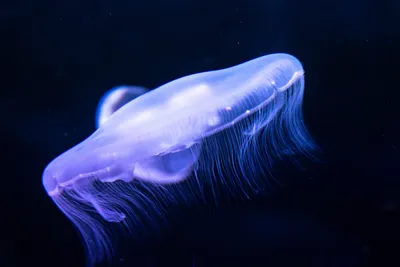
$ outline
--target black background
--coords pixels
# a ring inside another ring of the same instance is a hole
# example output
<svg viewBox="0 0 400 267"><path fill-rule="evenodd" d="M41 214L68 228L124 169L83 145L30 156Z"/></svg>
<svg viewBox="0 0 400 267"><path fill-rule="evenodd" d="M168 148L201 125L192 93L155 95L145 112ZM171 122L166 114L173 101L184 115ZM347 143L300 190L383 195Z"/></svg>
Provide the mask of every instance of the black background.
<svg viewBox="0 0 400 267"><path fill-rule="evenodd" d="M125 249L129 254L115 266L400 266L398 254L400 250L400 183L399 179L400 137L399 61L400 57L399 1L352 1L236 0L228 1L206 0L198 1L72 0L64 1L1 1L0 88L2 190L3 204L0 266L84 266L84 253L77 232L46 194L41 183L42 170L52 158L81 141L94 130L94 113L98 100L107 89L120 84L141 85L154 88L176 78L192 73L228 67L262 55L278 52L293 54L302 62L306 73L306 85L304 106L305 122L324 152L324 163L312 164L307 174L295 172L288 185L276 194L245 202L223 203L219 209L209 212L186 211L167 236L159 240L137 244Z"/></svg>

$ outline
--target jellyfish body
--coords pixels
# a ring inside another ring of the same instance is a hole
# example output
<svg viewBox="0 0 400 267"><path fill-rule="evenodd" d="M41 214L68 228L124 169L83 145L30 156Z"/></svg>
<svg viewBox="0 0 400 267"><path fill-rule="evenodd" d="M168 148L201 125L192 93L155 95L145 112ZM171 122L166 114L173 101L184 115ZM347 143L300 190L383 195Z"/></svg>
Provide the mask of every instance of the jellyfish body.
<svg viewBox="0 0 400 267"><path fill-rule="evenodd" d="M292 56L285 54L273 54L258 58L230 68L191 75L178 79L139 96L124 105L119 102L113 114L109 113L90 137L53 160L46 168L43 174L43 183L46 190L60 208L76 225L85 239L91 262L109 256L112 246L109 241L109 234L103 224L104 220L110 222L120 222L132 232L147 220L163 217L169 203L183 199L200 199L208 189L216 199L220 190L230 191L240 196L247 196L249 192L259 190L259 186L269 175L254 175L257 170L270 171L273 159L296 154L311 155L315 147L303 123L301 110L304 88L304 71L300 62ZM100 105L113 103L110 97Z"/></svg>

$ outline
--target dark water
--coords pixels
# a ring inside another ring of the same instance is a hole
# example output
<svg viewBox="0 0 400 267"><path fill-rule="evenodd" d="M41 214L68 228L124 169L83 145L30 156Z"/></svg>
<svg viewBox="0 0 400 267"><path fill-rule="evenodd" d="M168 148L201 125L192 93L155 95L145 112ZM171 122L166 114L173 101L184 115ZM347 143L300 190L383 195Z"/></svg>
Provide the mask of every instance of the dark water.
<svg viewBox="0 0 400 267"><path fill-rule="evenodd" d="M173 227L173 231L163 238L125 247L126 256L116 266L400 266L400 208L400 98L398 81L400 56L400 1L296 1L292 0L222 1L124 1L64 1L2 1L0 5L1 39L0 61L1 66L0 81L2 198L0 266L69 266L84 266L84 254L77 232L46 195L41 185L41 175L44 167L53 157L85 138L94 130L94 113L98 100L107 89L120 84L144 85L150 89L187 74L228 67L265 54L280 52L292 54L302 62L306 72L306 86L304 106L305 122L324 152L324 163L310 164L306 173L291 172L286 187L275 194L247 202L223 203L221 208L208 212L186 211L190 216L180 215Z"/></svg>

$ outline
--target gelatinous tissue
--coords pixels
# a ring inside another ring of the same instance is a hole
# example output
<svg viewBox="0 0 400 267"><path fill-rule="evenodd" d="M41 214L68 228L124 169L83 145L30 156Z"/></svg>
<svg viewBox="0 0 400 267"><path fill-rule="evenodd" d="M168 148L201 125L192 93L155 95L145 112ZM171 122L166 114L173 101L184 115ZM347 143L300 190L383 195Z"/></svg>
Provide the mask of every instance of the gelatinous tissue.
<svg viewBox="0 0 400 267"><path fill-rule="evenodd" d="M316 146L305 127L302 117L302 105L304 89L304 71L300 62L293 56L286 54L270 54L229 68L190 75L173 81L152 90L139 87L124 86L113 89L102 98L96 116L97 130L84 141L54 159L45 169L43 175L43 184L48 194L80 231L85 241L90 263L112 255L113 248L105 222L119 223L131 233L142 230L142 226L165 216L169 204L176 202L192 203L205 200L210 195L217 200L220 195L226 193L241 197L247 197L269 183L273 162L298 155L313 157Z"/></svg>

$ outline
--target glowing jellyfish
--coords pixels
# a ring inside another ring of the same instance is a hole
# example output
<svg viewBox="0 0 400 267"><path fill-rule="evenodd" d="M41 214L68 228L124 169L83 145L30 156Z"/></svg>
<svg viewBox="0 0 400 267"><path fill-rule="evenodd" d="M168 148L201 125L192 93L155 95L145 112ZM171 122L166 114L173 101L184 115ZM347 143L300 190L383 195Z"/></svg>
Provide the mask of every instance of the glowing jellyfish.
<svg viewBox="0 0 400 267"><path fill-rule="evenodd" d="M178 79L139 96L117 110L111 116L112 111L121 106L120 97L109 97L100 108L108 106L115 101L118 106L100 116L100 127L88 138L52 161L43 172L43 182L45 189L59 207L77 226L86 242L90 261L97 261L105 256L109 257L113 248L105 222L115 222L128 229L130 234L141 230L143 225L162 219L169 205L176 201L192 202L206 200L208 195L217 200L224 192L241 197L246 197L267 185L273 161L297 154L311 156L315 146L303 123L301 110L304 88L304 71L301 64L295 57L285 54L273 54L258 58L230 68L191 75Z"/></svg>

